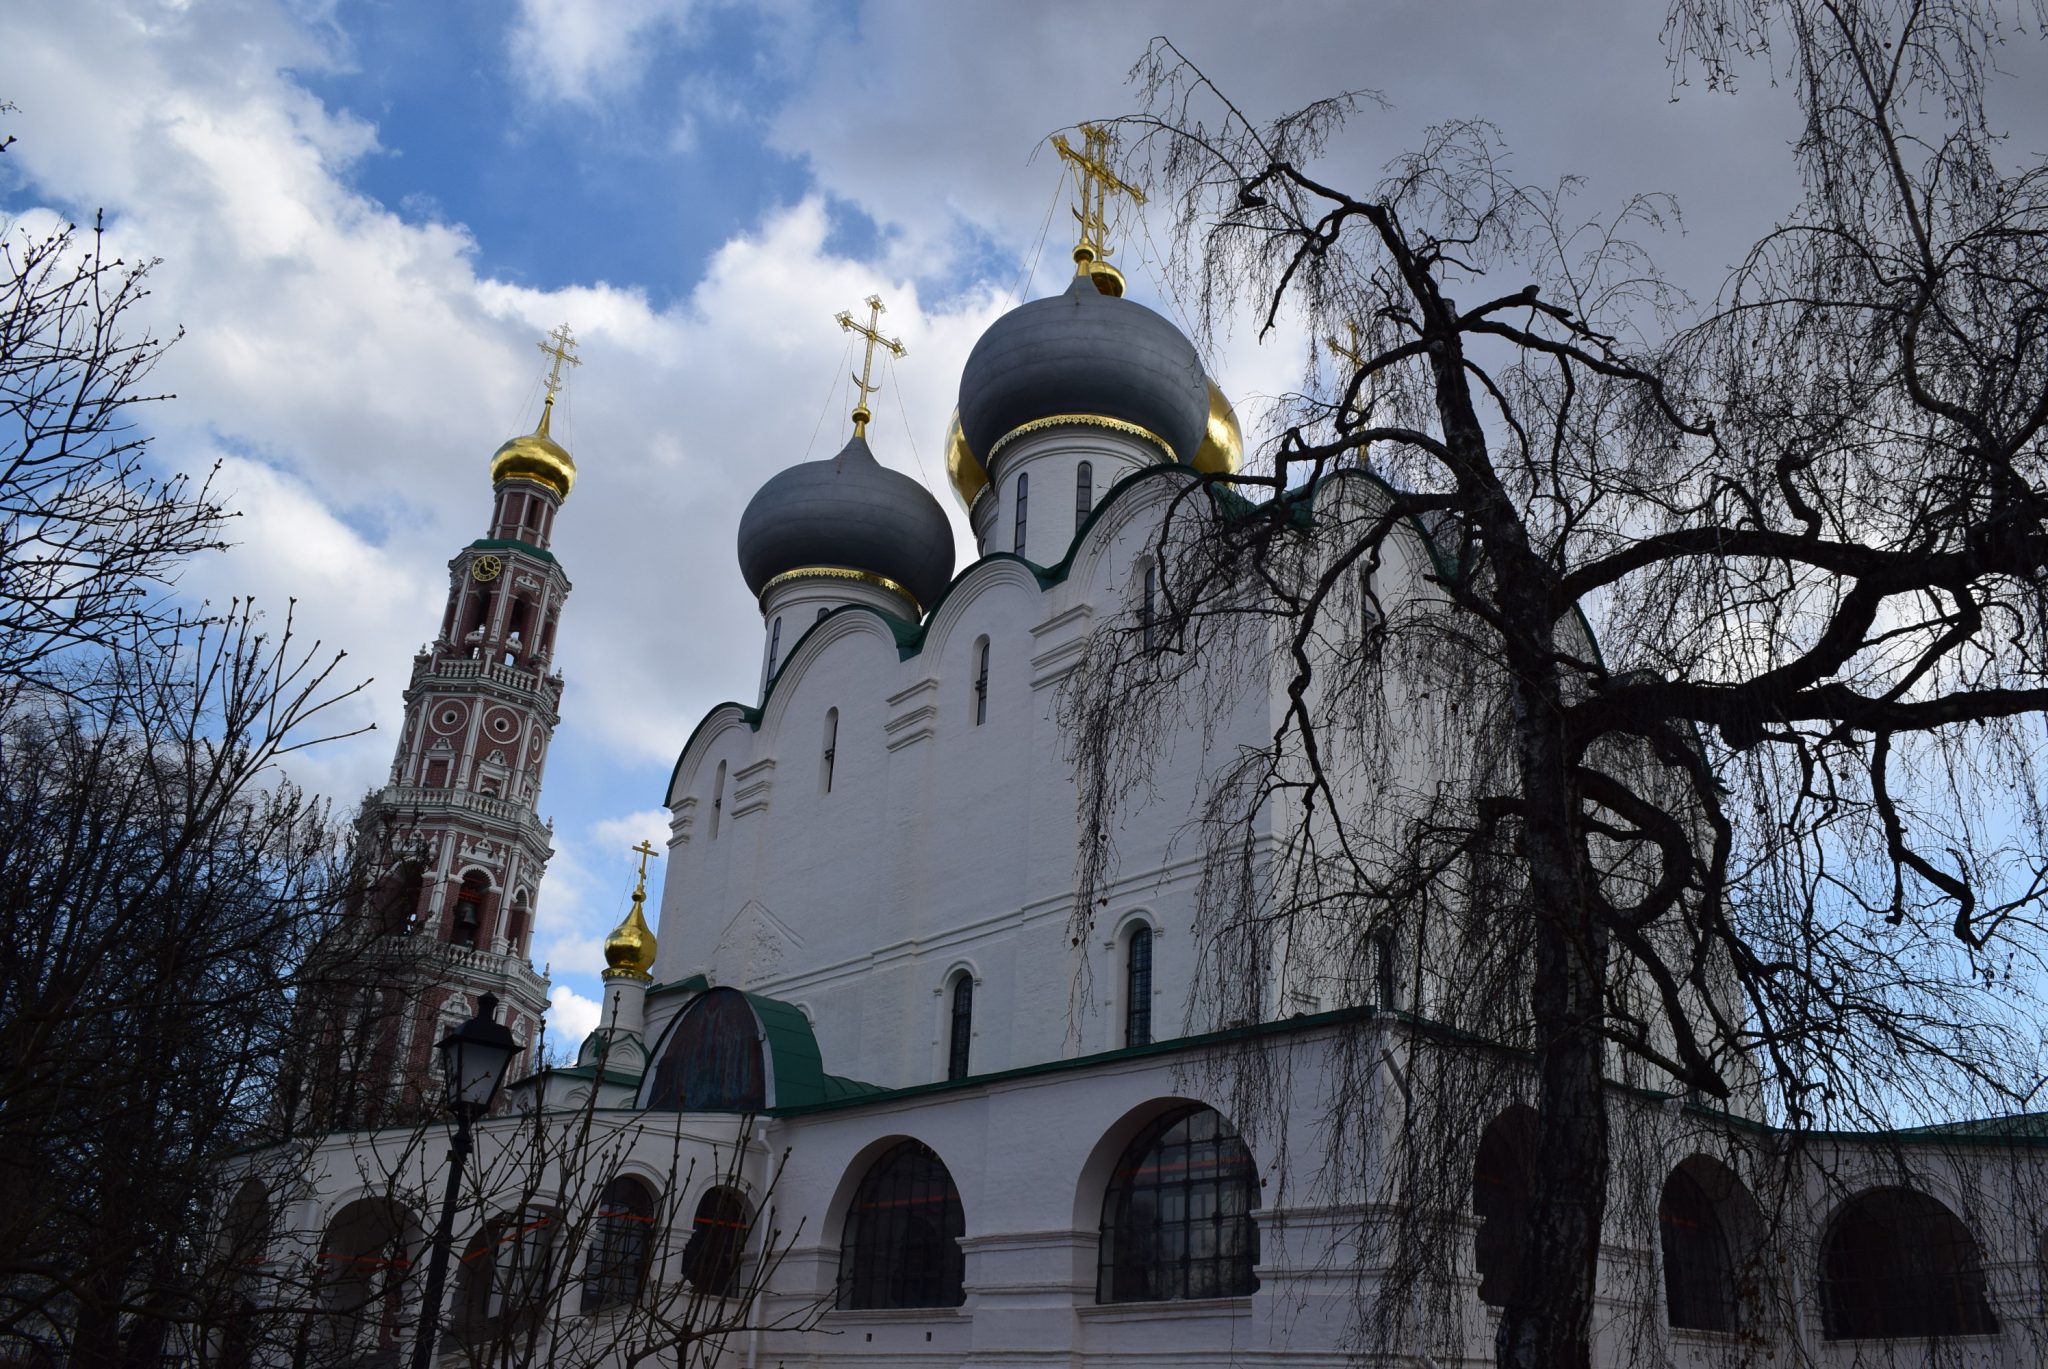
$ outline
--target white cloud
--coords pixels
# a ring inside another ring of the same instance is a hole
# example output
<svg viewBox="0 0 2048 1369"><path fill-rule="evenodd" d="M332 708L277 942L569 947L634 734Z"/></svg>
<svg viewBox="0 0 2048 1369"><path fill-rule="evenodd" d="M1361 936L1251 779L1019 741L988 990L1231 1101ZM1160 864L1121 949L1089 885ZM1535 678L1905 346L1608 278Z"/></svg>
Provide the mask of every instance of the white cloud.
<svg viewBox="0 0 2048 1369"><path fill-rule="evenodd" d="M547 1026L551 1053L573 1059L575 1052L587 1036L598 1027L601 1011L601 1003L578 993L571 988L558 984L552 987L547 1015Z"/></svg>
<svg viewBox="0 0 2048 1369"><path fill-rule="evenodd" d="M661 32L684 30L693 9L690 0L520 0L518 18L509 34L509 48L516 72L530 93L538 98L588 103L599 95L635 85L645 72L653 39Z"/></svg>

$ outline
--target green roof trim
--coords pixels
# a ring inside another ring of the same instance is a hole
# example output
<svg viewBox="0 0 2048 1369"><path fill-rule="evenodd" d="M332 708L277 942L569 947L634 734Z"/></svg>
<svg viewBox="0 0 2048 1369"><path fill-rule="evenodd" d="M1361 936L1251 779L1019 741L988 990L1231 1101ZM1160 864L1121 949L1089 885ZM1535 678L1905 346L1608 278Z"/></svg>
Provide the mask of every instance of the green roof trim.
<svg viewBox="0 0 2048 1369"><path fill-rule="evenodd" d="M530 555L551 564L556 562L555 556L547 550L518 539L502 538L480 538L469 544L469 549L496 549L511 550Z"/></svg>
<svg viewBox="0 0 2048 1369"><path fill-rule="evenodd" d="M736 992L745 1000L760 1030L773 1107L766 1110L774 1112L783 1107L809 1107L882 1093L881 1086L823 1072L821 1051L810 1023L800 1009L785 1001L727 986L713 986L701 975L694 975L661 988L665 990L694 990L693 996L665 1027L660 1038L649 1046L648 1066L650 1075L656 1062L656 1050L663 1048L702 995L716 991ZM635 1076L644 1082L648 1075Z"/></svg>

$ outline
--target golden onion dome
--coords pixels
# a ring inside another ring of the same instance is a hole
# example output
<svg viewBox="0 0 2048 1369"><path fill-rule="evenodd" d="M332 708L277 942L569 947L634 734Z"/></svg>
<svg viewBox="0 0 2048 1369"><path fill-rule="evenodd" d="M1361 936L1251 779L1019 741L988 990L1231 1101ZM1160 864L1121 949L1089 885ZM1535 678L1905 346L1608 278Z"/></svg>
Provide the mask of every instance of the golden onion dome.
<svg viewBox="0 0 2048 1369"><path fill-rule="evenodd" d="M608 967L604 973L606 978L627 977L651 982L651 968L656 958L657 940L644 916L645 887L643 882L635 889L630 910L624 921L606 937L602 947Z"/></svg>
<svg viewBox="0 0 2048 1369"><path fill-rule="evenodd" d="M1196 470L1209 474L1234 474L1241 469L1243 450L1242 430L1230 402L1211 379L1207 382L1208 398L1208 419L1202 443L1192 463Z"/></svg>
<svg viewBox="0 0 2048 1369"><path fill-rule="evenodd" d="M1234 474L1242 468L1243 442L1241 427L1230 402L1213 380L1207 380L1208 414L1202 441L1191 465L1198 471L1211 474ZM975 499L990 482L985 466L966 441L957 405L951 415L944 443L948 480L965 508L971 509Z"/></svg>
<svg viewBox="0 0 2048 1369"><path fill-rule="evenodd" d="M568 451L552 439L549 433L553 399L552 394L544 405L538 426L532 434L516 437L504 443L494 455L491 464L491 476L494 483L511 479L527 479L550 489L560 498L566 499L573 487L576 475L576 465Z"/></svg>

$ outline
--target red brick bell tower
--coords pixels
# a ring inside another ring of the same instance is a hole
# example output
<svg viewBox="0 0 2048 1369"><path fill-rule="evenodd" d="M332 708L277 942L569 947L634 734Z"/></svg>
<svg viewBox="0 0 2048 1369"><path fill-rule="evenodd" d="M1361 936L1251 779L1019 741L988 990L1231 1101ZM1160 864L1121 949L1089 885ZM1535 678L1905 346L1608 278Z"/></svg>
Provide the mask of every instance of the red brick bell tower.
<svg viewBox="0 0 2048 1369"><path fill-rule="evenodd" d="M499 1017L523 1048L507 1079L529 1073L550 984L529 959L541 878L551 853L551 829L535 813L549 744L558 716L564 680L552 667L558 624L571 584L549 547L556 518L575 481L575 461L549 433L564 366L580 365L566 324L540 346L552 361L537 429L501 445L491 463L494 503L488 533L454 555L439 635L414 658L403 724L388 784L366 798L359 830L366 892L346 940L357 983L339 993L349 1009L332 1015L306 1102L306 1120L320 1130L380 1125L438 1114L440 1089L434 1045L448 1029L473 1014L477 997L488 991L500 999Z"/></svg>

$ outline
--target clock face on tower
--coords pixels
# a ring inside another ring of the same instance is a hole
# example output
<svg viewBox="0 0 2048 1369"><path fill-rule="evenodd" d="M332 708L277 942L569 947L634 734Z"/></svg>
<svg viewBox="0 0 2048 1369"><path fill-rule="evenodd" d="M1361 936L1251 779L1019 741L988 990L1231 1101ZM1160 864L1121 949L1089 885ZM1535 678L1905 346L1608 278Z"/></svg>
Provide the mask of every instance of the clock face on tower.
<svg viewBox="0 0 2048 1369"><path fill-rule="evenodd" d="M503 572L503 561L499 556L492 554L484 554L473 561L471 571L473 579L479 582L488 582L496 579Z"/></svg>

